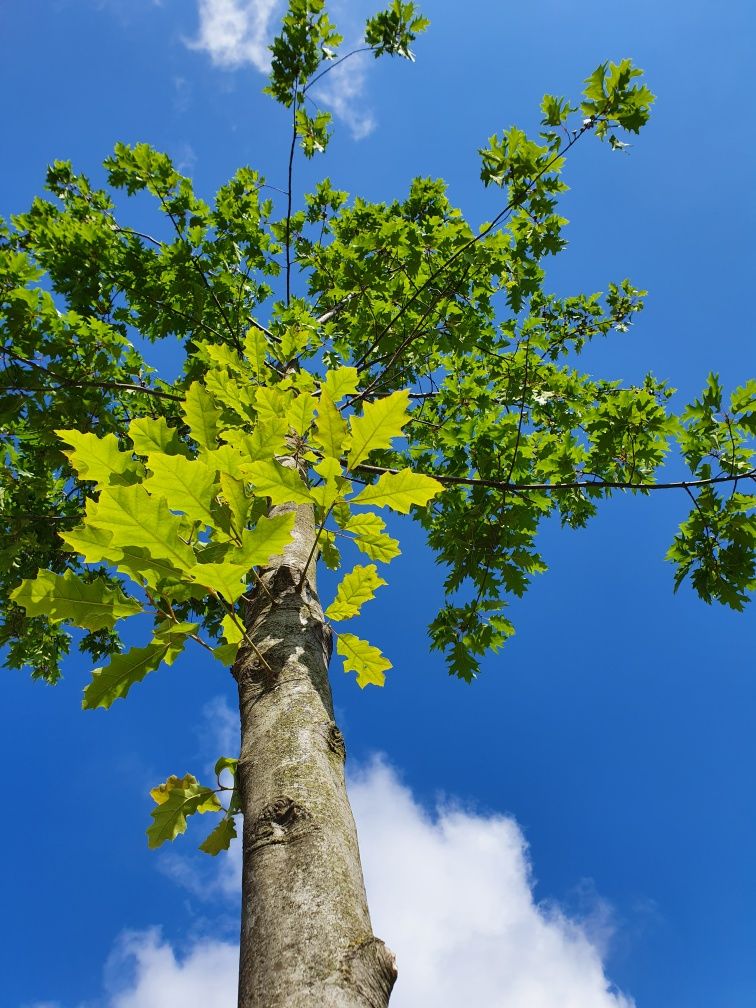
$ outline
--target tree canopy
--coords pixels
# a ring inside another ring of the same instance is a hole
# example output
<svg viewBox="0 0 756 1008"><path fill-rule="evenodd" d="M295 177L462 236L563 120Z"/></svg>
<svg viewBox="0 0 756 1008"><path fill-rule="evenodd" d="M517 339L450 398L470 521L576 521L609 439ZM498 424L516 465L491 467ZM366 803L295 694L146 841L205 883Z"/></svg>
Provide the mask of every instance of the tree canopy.
<svg viewBox="0 0 756 1008"><path fill-rule="evenodd" d="M653 97L630 60L598 66L576 100L546 95L536 138L512 126L480 150L482 182L501 189L501 210L488 222L471 224L449 201L443 181L421 178L392 203L372 203L321 182L295 207L291 181L296 149L313 159L328 146L330 113L311 106L312 86L346 55L321 0L293 0L274 45L269 94L292 114L288 190L280 201L254 169L244 167L206 203L166 156L145 145L117 145L105 164L109 189L98 188L66 161L48 171L46 196L1 228L3 474L1 511L5 662L54 683L72 639L97 662L84 707L108 706L188 645L202 646L228 667L246 638L241 611L251 591L260 590L255 572L284 550L298 503L315 507L319 558L333 570L341 567L340 545L350 542L364 555L344 575L325 616L334 623L353 618L385 581L378 569L400 551L379 511L384 507L413 515L444 571L445 602L429 627L430 645L443 653L453 676L474 680L483 654L500 649L514 630L506 608L546 566L536 544L539 525L553 513L567 526L582 526L617 491L643 495L674 489L690 498L690 514L671 538L668 557L703 600L742 609L755 584L754 456L756 381L725 394L714 374L696 400L673 412L671 385L650 374L636 387L581 372L579 354L596 337L626 332L643 306L644 292L620 278L602 294L553 295L546 286L545 262L565 246L559 203L569 151L594 137L618 151L648 120ZM154 846L182 829L188 812L221 811L224 817L205 845L213 854L230 840L236 794L222 807L213 788L173 777L155 791ZM412 58L411 46L427 23L412 5L396 1L366 24L365 43L376 54ZM336 649L361 686L382 684L392 659L354 633L338 630ZM184 347L179 378L168 381L147 365L140 347L167 338ZM128 226L128 198L147 195L158 210L154 235ZM117 626L130 617L149 630L146 644L124 651Z"/></svg>

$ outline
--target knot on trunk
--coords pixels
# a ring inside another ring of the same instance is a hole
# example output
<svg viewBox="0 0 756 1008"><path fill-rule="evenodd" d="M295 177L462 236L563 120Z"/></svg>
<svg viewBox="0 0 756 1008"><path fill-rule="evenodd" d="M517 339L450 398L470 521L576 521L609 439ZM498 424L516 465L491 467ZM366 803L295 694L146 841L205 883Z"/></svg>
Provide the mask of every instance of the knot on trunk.
<svg viewBox="0 0 756 1008"><path fill-rule="evenodd" d="M326 734L326 739L329 749L339 757L342 763L346 758L346 752L345 741L342 733L334 721L332 721L327 725Z"/></svg>
<svg viewBox="0 0 756 1008"><path fill-rule="evenodd" d="M343 959L340 971L342 987L361 998L361 1002L354 998L354 1003L362 1003L371 1008L385 1008L398 975L395 957L382 940L372 936L348 951Z"/></svg>
<svg viewBox="0 0 756 1008"><path fill-rule="evenodd" d="M280 796L264 807L252 826L250 844L252 851L271 844L292 842L300 839L317 828L311 815L306 809L287 796Z"/></svg>

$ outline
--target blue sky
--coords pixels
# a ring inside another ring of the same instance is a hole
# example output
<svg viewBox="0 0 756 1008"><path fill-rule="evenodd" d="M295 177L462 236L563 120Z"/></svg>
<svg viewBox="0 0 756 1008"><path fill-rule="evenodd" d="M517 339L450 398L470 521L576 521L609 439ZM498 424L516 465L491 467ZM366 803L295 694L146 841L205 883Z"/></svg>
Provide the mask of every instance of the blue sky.
<svg viewBox="0 0 756 1008"><path fill-rule="evenodd" d="M439 603L438 571L415 528L400 526L403 554L361 626L395 662L385 690L359 690L336 670L334 694L346 741L377 932L400 954L396 1005L457 1005L463 996L490 1008L630 1008L750 1008L756 1001L754 731L753 611L740 616L701 604L686 587L672 595L672 571L662 558L687 505L681 496L657 494L652 500L615 498L583 532L546 528L540 543L551 568L513 608L518 635L471 686L448 679L438 656L429 654L423 630ZM745 0L726 4L534 0L530 4L429 2L422 7L434 23L416 47L418 64L369 62L352 70L327 97L342 115L327 161L314 166L337 186L372 199L391 199L419 174L445 177L453 198L475 222L494 216L501 196L480 186L476 150L511 122L533 127L543 92L573 95L598 62L632 56L658 99L651 123L626 156L590 143L576 149L567 170L570 247L549 272L558 291L598 290L626 276L649 291L648 306L631 331L592 347L584 366L607 377L635 381L648 370L671 380L684 400L699 392L712 368L729 388L754 374L752 287L756 152L752 91L756 14ZM236 854L221 865L193 857L193 835L166 854L147 852L148 788L171 772L202 771L234 739L232 680L197 657L155 675L110 712L78 710L88 668L72 658L62 685L52 690L15 672L4 673L2 755L15 797L7 803L2 844L6 906L0 956L4 1004L17 1008L189 1008L233 1004ZM275 0L27 0L1 7L4 155L0 169L0 215L25 209L54 158L68 158L94 178L115 141L148 141L171 154L207 196L243 162L263 170L272 184L284 184L286 122L262 94L266 10L277 11ZM360 0L335 6L336 19L357 33L357 13L373 9ZM235 16L233 33L220 32L217 14ZM298 167L295 183L304 188L313 171ZM171 367L171 348L162 347L154 359Z"/></svg>

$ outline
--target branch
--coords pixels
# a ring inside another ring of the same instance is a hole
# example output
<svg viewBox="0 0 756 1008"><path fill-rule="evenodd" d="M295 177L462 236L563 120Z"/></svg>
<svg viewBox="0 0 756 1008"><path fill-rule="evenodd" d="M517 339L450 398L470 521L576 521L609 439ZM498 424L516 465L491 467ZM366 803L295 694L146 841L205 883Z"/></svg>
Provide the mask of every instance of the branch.
<svg viewBox="0 0 756 1008"><path fill-rule="evenodd" d="M716 484L729 484L745 479L752 479L756 482L756 468L748 472L736 475L721 476L698 480L690 480L662 483L649 483L593 480L558 483L520 484L487 479L444 476L428 473L423 473L445 485L458 486L486 487L509 492L545 491L588 489L612 489L648 491L674 489L688 490ZM362 471L379 475L387 473L395 474L400 471L393 468L361 464L357 468Z"/></svg>
<svg viewBox="0 0 756 1008"><path fill-rule="evenodd" d="M434 271L426 279L409 298L382 330L356 363L357 370L362 370L366 361L398 320L404 315L422 292L465 252L479 242L496 228L499 223L531 192L539 178L545 174L582 136L595 125L599 118L598 116L578 129L564 148L554 155L533 178L525 188L519 200L509 200L503 209L495 216L491 222L476 235L465 243Z"/></svg>
<svg viewBox="0 0 756 1008"><path fill-rule="evenodd" d="M106 382L84 381L82 382L68 382L53 386L8 385L0 387L0 391L36 391L52 393L65 389L86 388L97 388L113 390L140 392L152 396L182 402L184 397L152 388L120 382Z"/></svg>

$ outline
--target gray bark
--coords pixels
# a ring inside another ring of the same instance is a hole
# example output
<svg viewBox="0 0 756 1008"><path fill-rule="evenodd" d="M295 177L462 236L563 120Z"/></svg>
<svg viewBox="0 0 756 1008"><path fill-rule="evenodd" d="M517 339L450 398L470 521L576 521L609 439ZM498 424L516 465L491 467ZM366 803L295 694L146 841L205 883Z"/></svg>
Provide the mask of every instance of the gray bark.
<svg viewBox="0 0 756 1008"><path fill-rule="evenodd" d="M354 823L345 788L343 738L335 723L328 673L332 639L315 588L315 557L303 572L316 537L312 508L299 506L291 545L263 574L247 613L247 631L263 660L248 646L242 648L234 670L239 688L242 740L238 772L244 821L239 1008L386 1008L396 976L393 954L372 934Z"/></svg>

